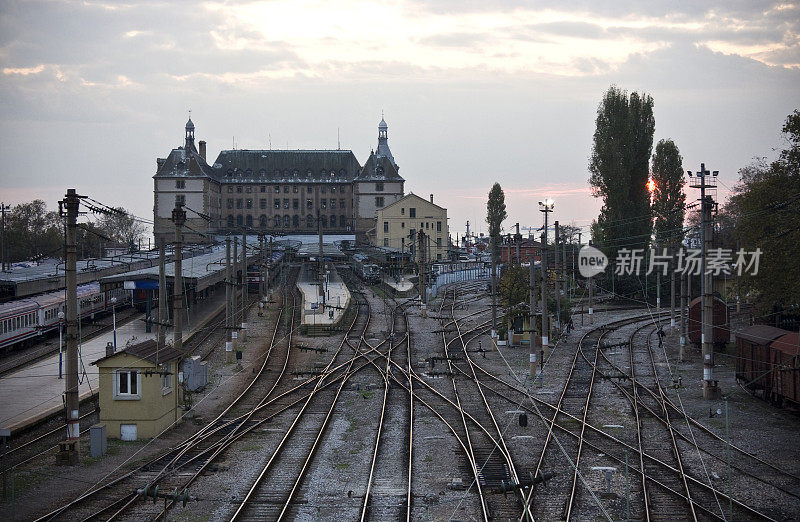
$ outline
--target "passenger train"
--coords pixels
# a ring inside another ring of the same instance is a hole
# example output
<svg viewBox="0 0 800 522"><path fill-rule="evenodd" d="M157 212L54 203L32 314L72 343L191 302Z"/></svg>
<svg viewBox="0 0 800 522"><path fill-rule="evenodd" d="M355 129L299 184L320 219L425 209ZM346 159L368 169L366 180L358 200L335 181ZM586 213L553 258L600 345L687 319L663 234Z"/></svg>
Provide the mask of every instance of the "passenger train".
<svg viewBox="0 0 800 522"><path fill-rule="evenodd" d="M49 331L57 329L60 321L58 315L60 311L66 313L65 304L65 291L58 291L0 304L0 351L7 352L17 346L34 340ZM115 297L117 308L131 303L131 291L120 288L110 290L106 292L101 291L99 281L78 286L77 293L80 318L93 318L98 314L111 311L112 307L111 299Z"/></svg>
<svg viewBox="0 0 800 522"><path fill-rule="evenodd" d="M357 275L364 281L369 284L378 284L381 280L381 276L380 269L378 265L370 262L370 258L361 254L353 254L353 264Z"/></svg>

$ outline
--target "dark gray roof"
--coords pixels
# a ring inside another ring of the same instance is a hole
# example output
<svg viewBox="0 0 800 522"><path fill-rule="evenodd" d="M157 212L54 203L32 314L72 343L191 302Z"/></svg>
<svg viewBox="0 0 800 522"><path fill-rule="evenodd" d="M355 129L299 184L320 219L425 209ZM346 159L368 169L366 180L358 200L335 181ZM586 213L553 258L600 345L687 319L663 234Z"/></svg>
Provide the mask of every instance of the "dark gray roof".
<svg viewBox="0 0 800 522"><path fill-rule="evenodd" d="M776 339L787 333L788 331L767 325L755 325L746 327L736 332L736 337L761 345L767 345Z"/></svg>
<svg viewBox="0 0 800 522"><path fill-rule="evenodd" d="M367 161L357 177L356 181L404 181L398 172L392 160L384 156L379 156L373 152L370 155Z"/></svg>
<svg viewBox="0 0 800 522"><path fill-rule="evenodd" d="M221 181L255 181L306 182L310 181L349 182L359 173L361 167L352 151L348 150L222 150L213 165L214 176Z"/></svg>
<svg viewBox="0 0 800 522"><path fill-rule="evenodd" d="M159 363L167 362L176 359L180 358L184 355L177 350L170 346L166 346L157 351L157 344L155 340L150 339L128 347L113 354L100 358L90 364L94 365L123 353L129 354L151 362L155 364L157 354Z"/></svg>
<svg viewBox="0 0 800 522"><path fill-rule="evenodd" d="M156 174L157 177L185 176L204 176L213 177L214 171L199 154L195 150L182 147L178 147L170 152L169 156L162 161L158 160L158 166Z"/></svg>

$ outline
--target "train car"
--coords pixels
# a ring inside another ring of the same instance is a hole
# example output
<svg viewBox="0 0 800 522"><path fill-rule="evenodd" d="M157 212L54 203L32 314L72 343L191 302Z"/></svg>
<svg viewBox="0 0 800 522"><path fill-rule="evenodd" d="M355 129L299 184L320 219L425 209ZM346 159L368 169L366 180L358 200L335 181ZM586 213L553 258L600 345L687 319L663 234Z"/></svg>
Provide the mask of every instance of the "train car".
<svg viewBox="0 0 800 522"><path fill-rule="evenodd" d="M788 332L770 343L770 362L772 371L770 375L772 385L768 391L768 397L770 401L780 406L786 406L791 405L795 407L800 406L800 334L796 332Z"/></svg>
<svg viewBox="0 0 800 522"><path fill-rule="evenodd" d="M379 283L381 279L380 268L375 264L370 262L370 260L367 256L360 254L353 254L353 263L356 274L365 282L369 284L375 284Z"/></svg>
<svg viewBox="0 0 800 522"><path fill-rule="evenodd" d="M712 342L718 346L723 346L729 342L730 338L730 334L728 326L728 317L727 308L724 302L717 297L713 297L713 309L712 316L713 320L712 333ZM688 330L690 342L700 347L702 339L700 326L702 318L702 301L701 297L697 297L689 304L689 313Z"/></svg>
<svg viewBox="0 0 800 522"><path fill-rule="evenodd" d="M65 312L65 292L60 290L33 297L0 304L0 350L6 351L21 343L27 343L49 331L57 329L60 321L59 312ZM120 307L130 303L130 292L120 288L102 292L98 281L78 286L77 293L79 319L94 318L97 313L110 312L113 306ZM115 303L110 302L113 297L118 298Z"/></svg>
<svg viewBox="0 0 800 522"><path fill-rule="evenodd" d="M735 373L736 380L755 394L766 395L766 391L770 386L770 376L769 352L771 343L788 332L781 329L765 325L754 325L739 330L736 334L736 341L737 353L735 363L736 368Z"/></svg>

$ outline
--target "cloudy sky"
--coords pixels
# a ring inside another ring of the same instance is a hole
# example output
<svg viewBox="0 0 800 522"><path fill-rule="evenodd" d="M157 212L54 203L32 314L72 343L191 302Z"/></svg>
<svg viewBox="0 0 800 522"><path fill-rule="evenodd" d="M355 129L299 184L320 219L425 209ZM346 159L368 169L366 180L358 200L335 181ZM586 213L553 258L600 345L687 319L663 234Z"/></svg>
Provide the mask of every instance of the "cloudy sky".
<svg viewBox="0 0 800 522"><path fill-rule="evenodd" d="M494 180L505 188L509 214L507 225L539 226L541 219L536 203L547 195L556 200L555 219L586 226L597 213L600 203L589 195L587 166L597 105L608 85L648 93L655 99L656 139L671 137L682 151L685 169L696 170L701 162L721 172L722 188L735 184L737 170L759 156L770 158L785 144L779 131L785 117L800 105L800 4L747 0L703 1L667 0L599 2L484 0L333 1L285 0L243 2L17 1L0 0L0 195L6 204L41 198L52 208L68 186L109 205L122 205L141 216L152 218L152 180L157 160L182 142L183 126L191 109L198 139L206 139L212 157L225 148L297 148L336 148L338 131L342 148L352 149L362 164L377 141L377 125L383 112L389 125L389 142L409 191L434 198L449 209L452 233L461 232L467 219L484 231L485 197Z"/></svg>

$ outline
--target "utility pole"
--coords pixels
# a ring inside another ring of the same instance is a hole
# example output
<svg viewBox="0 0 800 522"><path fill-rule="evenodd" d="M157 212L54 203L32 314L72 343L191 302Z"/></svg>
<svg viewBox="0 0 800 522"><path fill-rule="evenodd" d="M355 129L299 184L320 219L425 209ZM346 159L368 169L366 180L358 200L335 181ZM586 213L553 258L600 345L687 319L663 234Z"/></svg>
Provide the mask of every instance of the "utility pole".
<svg viewBox="0 0 800 522"><path fill-rule="evenodd" d="M232 281L233 285L231 303L231 322L230 326L233 333L239 333L235 326L238 321L238 293L239 289L238 256L238 237L233 237L233 252L231 260L231 265L233 273L233 277ZM237 335L233 335L233 339L237 339Z"/></svg>
<svg viewBox="0 0 800 522"><path fill-rule="evenodd" d="M425 246L426 246L424 229L420 228L418 235L418 265L419 277L419 290L421 298L421 305L422 311L426 309L427 302L426 287L426 271Z"/></svg>
<svg viewBox="0 0 800 522"><path fill-rule="evenodd" d="M679 321L680 337L680 349L679 358L680 362L683 362L685 358L686 334L686 321L687 319L684 314L687 307L687 279L685 270L680 273L680 289L681 293L680 298Z"/></svg>
<svg viewBox="0 0 800 522"><path fill-rule="evenodd" d="M318 294L321 298L322 305L321 312L324 312L325 306L324 277L323 245L323 236L321 218L319 210L317 212L318 242L318 278L319 290Z"/></svg>
<svg viewBox="0 0 800 522"><path fill-rule="evenodd" d="M521 264L520 248L521 240L521 235L519 229L519 223L516 223L515 246L516 244L516 260L517 264Z"/></svg>
<svg viewBox="0 0 800 522"><path fill-rule="evenodd" d="M4 204L5 203L0 203L0 267L0 271L6 271L7 267L6 251L5 244L5 216L6 210L10 210L11 207Z"/></svg>
<svg viewBox="0 0 800 522"><path fill-rule="evenodd" d="M181 205L177 201L172 213L172 220L175 225L174 259L173 318L174 329L173 332L173 348L182 354L183 305L184 301L182 274L182 228L185 222L186 214Z"/></svg>
<svg viewBox="0 0 800 522"><path fill-rule="evenodd" d="M78 362L78 316L76 258L76 238L77 218L79 213L80 197L74 189L68 189L64 200L60 202L60 209L62 216L66 213L65 258L66 310L66 353L65 406L65 417L67 432L67 445L61 447L63 453L59 455L59 461L74 464L78 462L80 442Z"/></svg>
<svg viewBox="0 0 800 522"><path fill-rule="evenodd" d="M497 246L495 237L491 236L490 238L491 260L491 296L492 300L491 307L491 331L490 335L491 339L492 350L496 350L497 322L497 308L496 295L497 291L496 270L496 250Z"/></svg>
<svg viewBox="0 0 800 522"><path fill-rule="evenodd" d="M243 228L242 233L242 261L241 265L242 275L242 293L241 308L242 312L241 321L241 340L245 342L247 335L247 315L248 293L248 288L247 269L248 263L247 259L246 234L246 229Z"/></svg>
<svg viewBox="0 0 800 522"><path fill-rule="evenodd" d="M225 344L226 362L232 362L233 349L231 336L233 320L232 315L233 275L231 263L231 240L228 236L225 241L226 245L226 269L225 290L226 294L225 299L225 318L226 340Z"/></svg>
<svg viewBox="0 0 800 522"><path fill-rule="evenodd" d="M676 282L675 273L674 269L672 265L672 260L673 256L670 256L670 320L670 327L672 331L674 331L675 325L675 305L676 301L675 297L676 289Z"/></svg>
<svg viewBox="0 0 800 522"><path fill-rule="evenodd" d="M559 248L560 236L559 221L555 220L554 223L555 230L554 245L554 272L555 276L554 285L556 304L556 326L560 331L562 327L561 322L561 312L560 281L560 265Z"/></svg>
<svg viewBox="0 0 800 522"><path fill-rule="evenodd" d="M703 162L700 168L694 175L700 180L698 184L690 185L694 188L700 188L701 214L701 296L702 308L701 335L703 362L703 398L709 400L718 399L721 391L713 377L714 358L712 333L713 319L713 301L712 297L713 281L710 271L707 271L707 255L712 246L712 225L713 221L712 212L715 203L712 196L705 193L707 188L716 188L715 179L719 171L707 171ZM709 183L708 176L711 176L715 183ZM692 177L692 172L688 171L689 176Z"/></svg>
<svg viewBox="0 0 800 522"><path fill-rule="evenodd" d="M593 307L593 283L594 279L589 277L587 281L588 287L588 307L589 325L593 324L593 316L594 312ZM589 240L589 246L592 246L592 240Z"/></svg>
<svg viewBox="0 0 800 522"><path fill-rule="evenodd" d="M540 207L540 211L544 213L544 226L542 234L542 255L541 268L542 278L541 285L542 307L542 331L541 335L543 352L549 351L549 334L550 330L549 325L547 294L548 285L547 280L548 261L547 248L548 218L549 213L553 211L554 203L551 199L547 198L544 202L539 202Z"/></svg>
<svg viewBox="0 0 800 522"><path fill-rule="evenodd" d="M530 259L529 278L529 309L530 353L529 359L530 369L530 376L535 379L536 373L538 349L536 345L536 335L537 331L536 324L536 297L535 274L535 265L533 254Z"/></svg>
<svg viewBox="0 0 800 522"><path fill-rule="evenodd" d="M166 335L166 323L168 322L167 295L165 267L165 242L163 237L158 237L159 263L159 274L158 297L158 316L157 339L156 366L158 367L159 351L163 349L165 345Z"/></svg>
<svg viewBox="0 0 800 522"><path fill-rule="evenodd" d="M266 282L265 275L266 268L265 257L265 239L263 235L259 235L259 251L260 261L259 265L260 269L259 280L260 281L259 288L259 296L261 302L265 301L266 292L265 289Z"/></svg>

